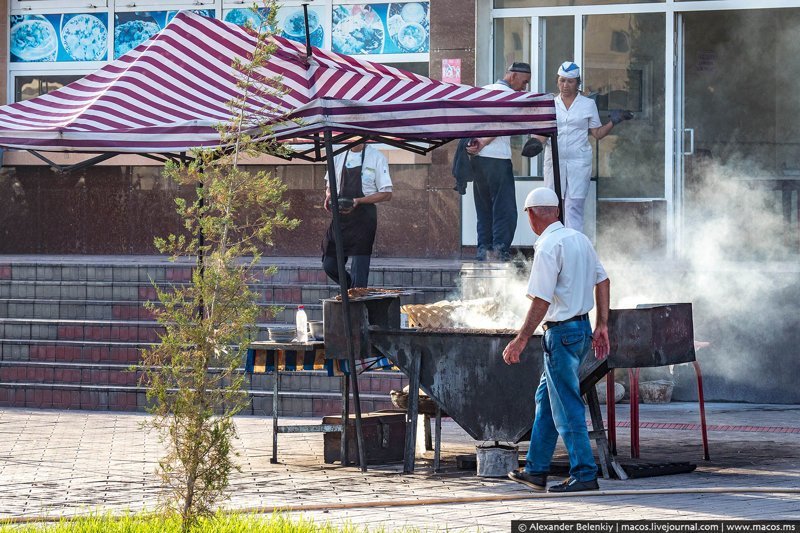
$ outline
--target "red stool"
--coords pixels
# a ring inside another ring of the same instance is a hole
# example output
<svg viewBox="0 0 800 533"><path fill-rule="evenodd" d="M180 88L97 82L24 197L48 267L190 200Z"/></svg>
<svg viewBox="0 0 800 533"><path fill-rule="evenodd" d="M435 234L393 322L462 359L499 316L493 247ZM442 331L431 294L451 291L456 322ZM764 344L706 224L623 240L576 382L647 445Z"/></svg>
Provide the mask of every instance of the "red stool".
<svg viewBox="0 0 800 533"><path fill-rule="evenodd" d="M638 389L640 368L628 368L630 383L630 420L631 458L640 458L639 421L639 393ZM608 439L612 453L616 455L616 421L614 391L614 370L612 367L607 376L607 392L606 399L607 405ZM710 460L707 433L707 428L704 405L704 398L701 367L698 361L693 361L697 382L703 447L705 460ZM708 343L695 342L696 348L706 347Z"/></svg>

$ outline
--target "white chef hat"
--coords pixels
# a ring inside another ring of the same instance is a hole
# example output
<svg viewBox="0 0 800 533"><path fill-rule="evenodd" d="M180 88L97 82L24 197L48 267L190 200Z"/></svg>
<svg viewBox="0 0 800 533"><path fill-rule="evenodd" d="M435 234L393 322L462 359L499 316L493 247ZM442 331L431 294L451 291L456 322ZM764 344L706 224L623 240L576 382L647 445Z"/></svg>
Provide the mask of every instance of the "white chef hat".
<svg viewBox="0 0 800 533"><path fill-rule="evenodd" d="M566 78L580 78L580 69L576 63L568 61L564 61L560 66L558 70L558 76Z"/></svg>

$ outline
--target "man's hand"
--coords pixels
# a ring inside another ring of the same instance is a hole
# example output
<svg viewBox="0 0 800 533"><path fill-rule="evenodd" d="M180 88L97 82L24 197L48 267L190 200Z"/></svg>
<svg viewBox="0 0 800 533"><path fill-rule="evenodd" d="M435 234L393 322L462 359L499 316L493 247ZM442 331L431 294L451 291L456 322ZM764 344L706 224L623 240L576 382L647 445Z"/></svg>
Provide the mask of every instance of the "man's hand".
<svg viewBox="0 0 800 533"><path fill-rule="evenodd" d="M530 306L523 324L515 338L507 345L503 352L503 358L506 364L515 364L520 362L520 356L526 347L536 328L541 322L549 307L549 302L535 296Z"/></svg>
<svg viewBox="0 0 800 533"><path fill-rule="evenodd" d="M596 323L592 341L596 359L602 360L608 356L610 349L608 330L608 322L610 298L610 280L606 279L595 285L595 297L597 305Z"/></svg>
<svg viewBox="0 0 800 533"><path fill-rule="evenodd" d="M466 150L470 155L476 155L488 144L495 138L489 137L487 138L473 138L471 142L467 145Z"/></svg>
<svg viewBox="0 0 800 533"><path fill-rule="evenodd" d="M608 356L610 349L608 330L607 326L602 325L596 327L594 331L592 344L595 351L595 356L597 360L603 360Z"/></svg>
<svg viewBox="0 0 800 533"><path fill-rule="evenodd" d="M503 358L506 364L510 365L519 363L521 354L527 345L528 339L517 336L505 347L503 354Z"/></svg>
<svg viewBox="0 0 800 533"><path fill-rule="evenodd" d="M324 208L327 212L331 212L330 202L331 198L331 196L330 191L326 191L326 196L324 202Z"/></svg>

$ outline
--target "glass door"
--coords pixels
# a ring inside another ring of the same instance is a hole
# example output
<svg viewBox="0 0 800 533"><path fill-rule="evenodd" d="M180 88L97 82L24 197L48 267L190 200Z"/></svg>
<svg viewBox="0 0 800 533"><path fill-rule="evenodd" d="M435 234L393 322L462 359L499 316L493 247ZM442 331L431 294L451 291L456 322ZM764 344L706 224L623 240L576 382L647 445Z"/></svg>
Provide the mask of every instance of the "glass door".
<svg viewBox="0 0 800 533"><path fill-rule="evenodd" d="M665 196L665 57L666 29L664 13L621 13L602 15L583 16L583 58L579 63L582 68L583 95L595 100L602 124L608 123L613 110L631 111L634 119L617 124L604 139L596 140L590 136L594 158L592 178L596 185L597 210L596 225L598 251L607 256L619 255L642 257L663 255L666 250L666 226L667 204Z"/></svg>
<svg viewBox="0 0 800 533"><path fill-rule="evenodd" d="M703 249L724 260L779 260L795 257L800 247L800 232L798 228L798 193L800 187L800 130L796 117L800 116L800 103L793 85L800 74L796 28L800 26L800 8L681 13L678 18L678 51L676 123L677 190L682 192L682 249L684 254L694 254L710 240L705 237L712 233L714 250Z"/></svg>

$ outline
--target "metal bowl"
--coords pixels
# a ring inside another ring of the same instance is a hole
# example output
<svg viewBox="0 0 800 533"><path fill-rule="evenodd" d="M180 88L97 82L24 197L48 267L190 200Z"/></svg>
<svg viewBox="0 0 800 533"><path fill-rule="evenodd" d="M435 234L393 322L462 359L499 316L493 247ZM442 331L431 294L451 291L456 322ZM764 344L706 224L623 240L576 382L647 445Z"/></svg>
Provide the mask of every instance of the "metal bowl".
<svg viewBox="0 0 800 533"><path fill-rule="evenodd" d="M309 321L308 323L311 337L317 340L322 340L324 337L323 325L323 321Z"/></svg>
<svg viewBox="0 0 800 533"><path fill-rule="evenodd" d="M274 342L289 342L293 340L296 335L296 331L295 327L289 326L279 326L277 327L272 327L268 328L269 339Z"/></svg>

